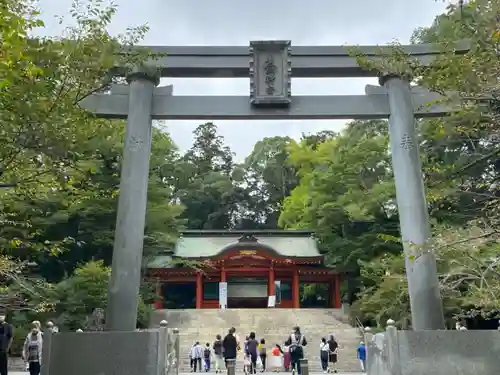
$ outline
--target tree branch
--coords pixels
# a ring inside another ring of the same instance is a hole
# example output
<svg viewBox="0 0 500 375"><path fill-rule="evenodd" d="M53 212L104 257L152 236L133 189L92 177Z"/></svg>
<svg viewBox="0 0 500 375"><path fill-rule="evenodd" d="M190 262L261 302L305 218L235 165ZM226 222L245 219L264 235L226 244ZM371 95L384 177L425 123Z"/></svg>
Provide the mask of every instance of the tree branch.
<svg viewBox="0 0 500 375"><path fill-rule="evenodd" d="M477 239L486 238L493 235L498 234L500 233L500 231L495 230L493 231L476 236L471 237L453 242L445 244L442 245L437 247L436 250L443 249L441 248L451 247L460 244L466 243Z"/></svg>

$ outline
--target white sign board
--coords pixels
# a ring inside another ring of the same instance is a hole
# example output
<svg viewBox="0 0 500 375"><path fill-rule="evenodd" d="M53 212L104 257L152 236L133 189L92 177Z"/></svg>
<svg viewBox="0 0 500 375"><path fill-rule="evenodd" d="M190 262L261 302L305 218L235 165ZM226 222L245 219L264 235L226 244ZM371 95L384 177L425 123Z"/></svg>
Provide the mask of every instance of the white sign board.
<svg viewBox="0 0 500 375"><path fill-rule="evenodd" d="M276 296L274 295L270 296L268 296L268 307L272 308L275 307L276 303Z"/></svg>
<svg viewBox="0 0 500 375"><path fill-rule="evenodd" d="M219 306L221 309L225 309L227 306L227 301L228 293L227 295L228 290L228 286L227 282L219 282Z"/></svg>

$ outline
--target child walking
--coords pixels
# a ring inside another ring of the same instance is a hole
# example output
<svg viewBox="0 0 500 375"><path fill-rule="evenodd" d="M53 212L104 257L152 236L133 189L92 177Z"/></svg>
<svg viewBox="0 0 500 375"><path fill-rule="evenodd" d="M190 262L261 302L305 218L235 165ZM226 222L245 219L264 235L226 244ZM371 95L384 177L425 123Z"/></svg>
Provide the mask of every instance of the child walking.
<svg viewBox="0 0 500 375"><path fill-rule="evenodd" d="M284 346L283 352L283 356L284 368L287 373L290 369L291 362L291 358L290 353L289 346Z"/></svg>
<svg viewBox="0 0 500 375"><path fill-rule="evenodd" d="M282 356L283 352L278 344L276 344L271 351L271 355L269 359L269 366L272 370L272 372L280 372L282 365Z"/></svg>
<svg viewBox="0 0 500 375"><path fill-rule="evenodd" d="M362 372L366 372L366 349L365 345L363 341L361 341L357 349L357 356L360 363L360 365Z"/></svg>
<svg viewBox="0 0 500 375"><path fill-rule="evenodd" d="M258 352L261 362L262 367L261 372L265 372L266 370L266 362L267 356L265 339L261 339L259 344L258 347Z"/></svg>

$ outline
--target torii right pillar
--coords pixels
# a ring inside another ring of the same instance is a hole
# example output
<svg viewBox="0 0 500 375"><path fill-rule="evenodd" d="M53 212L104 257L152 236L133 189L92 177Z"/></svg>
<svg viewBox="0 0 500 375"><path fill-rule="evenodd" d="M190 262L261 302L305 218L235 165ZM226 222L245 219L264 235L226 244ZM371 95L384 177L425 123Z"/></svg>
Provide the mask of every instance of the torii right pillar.
<svg viewBox="0 0 500 375"><path fill-rule="evenodd" d="M416 134L411 92L409 80L398 76L390 75L380 78L380 84L386 88L390 110L389 127L390 142L393 170L395 178L397 204L399 214L400 228L405 256L405 261L410 301L413 330L439 330L445 328L442 303L440 293L437 273L436 260L429 244L431 233L419 152L419 144Z"/></svg>

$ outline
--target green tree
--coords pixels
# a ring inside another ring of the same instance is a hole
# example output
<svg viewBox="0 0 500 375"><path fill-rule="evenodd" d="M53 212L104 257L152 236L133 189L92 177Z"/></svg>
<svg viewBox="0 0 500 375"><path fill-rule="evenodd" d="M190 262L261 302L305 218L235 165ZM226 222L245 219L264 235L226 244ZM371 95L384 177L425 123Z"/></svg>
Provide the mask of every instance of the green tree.
<svg viewBox="0 0 500 375"><path fill-rule="evenodd" d="M185 209L182 216L188 229L228 229L233 227L238 209L238 203L243 193L235 184L233 180L233 171L234 167L232 154L229 148L225 146L223 138L217 134L217 126L210 122L201 125L194 131L195 139L193 146L179 161L175 174L175 195Z"/></svg>
<svg viewBox="0 0 500 375"><path fill-rule="evenodd" d="M299 144L292 144L290 148L290 162L298 171L300 183L285 200L280 217L280 226L287 228L311 228L315 230L321 250L325 252L327 263L356 279L359 273L359 260L368 261L381 254L400 252L400 245L385 239L399 237L398 220L395 204L395 194L388 146L387 125L385 121L355 121L350 123L344 132L318 145L312 144L306 139ZM352 300L355 290L350 288L349 293Z"/></svg>
<svg viewBox="0 0 500 375"><path fill-rule="evenodd" d="M465 227L449 226L439 226L431 247L436 254L441 292L445 315L449 327L453 327L456 319L480 316L489 319L498 318L500 302L498 297L500 290L499 276L500 268L498 235L470 223ZM382 328L388 319L394 319L400 327L408 328L411 324L410 309L407 282L405 274L405 257L401 254L384 254L372 260L360 262L362 283L363 287L352 307L351 313L366 323Z"/></svg>
<svg viewBox="0 0 500 375"><path fill-rule="evenodd" d="M252 227L276 229L283 201L291 192L298 182L296 171L288 162L288 147L292 141L291 137L278 137L265 138L255 144L254 148L240 167L244 170L244 178L241 185L247 193L245 201L241 203L242 217L238 226L245 228Z"/></svg>
<svg viewBox="0 0 500 375"><path fill-rule="evenodd" d="M98 120L78 107L78 102L91 93L104 88L112 81L109 72L113 66L138 61L146 56L130 56L116 53L121 43L132 44L139 40L148 28L142 27L129 29L127 34L114 38L106 32L106 28L115 12L116 7L91 6L82 10L77 2L71 11L75 25L66 29L64 38L31 38L35 30L44 26L34 6L29 1L5 0L0 8L2 49L0 56L1 93L0 98L0 171L2 182L13 188L0 190L1 199L0 214L0 247L3 252L32 249L59 252L61 241L52 242L40 239L40 234L44 229L40 222L46 213L32 202L49 200L62 189L68 189L73 180L73 174L78 172L75 166L95 153L95 140L101 137L106 138L118 124L104 120ZM86 199L85 195L73 194L72 200Z"/></svg>
<svg viewBox="0 0 500 375"><path fill-rule="evenodd" d="M105 309L107 302L107 287L111 269L103 265L101 261L91 261L77 268L71 276L57 284L48 296L52 298L54 309L53 313L56 321L62 328L74 331L79 328L86 329L91 329L92 321L92 313L97 309ZM139 308L138 327L148 327L150 308L146 307L141 297L139 297Z"/></svg>
<svg viewBox="0 0 500 375"><path fill-rule="evenodd" d="M29 314L34 311L38 314L60 308L63 294L57 308L47 301L55 302L53 286L45 281L56 283L80 265L92 259L103 259L105 264L110 263L117 202L124 122L96 118L78 107L79 102L94 92L106 89L110 83L118 81L110 73L111 67L137 64L149 56L148 50L129 55L117 53L122 44L132 45L139 41L148 28L143 26L129 29L126 34L113 37L105 31L117 9L113 6L107 7L98 2L85 7L75 1L71 13L73 25L65 30L62 38L33 38L36 29L45 27L31 1L7 1L0 6L0 37L3 43L0 55L0 144L0 181L12 188L0 190L0 276L2 280L2 302L23 312L18 317L32 318ZM164 174L166 165L171 165L179 157L169 136L154 130L145 245L147 255L170 244L176 232L181 208L174 200L172 186ZM66 278L63 285L57 286L57 292L71 289L84 275L80 269L77 279ZM89 306L69 307L77 315L62 319L77 322ZM102 267L101 274L103 281L109 269ZM102 285L102 294L107 286Z"/></svg>
<svg viewBox="0 0 500 375"><path fill-rule="evenodd" d="M489 1L477 0L471 1L460 9L452 4L445 13L437 17L431 27L417 30L412 38L414 42L434 43L443 48L443 54L429 67L422 67L409 59L396 45L393 52L380 62L373 64L361 59L362 63L385 72L409 74L417 78L415 83L440 93L446 98L445 102L456 110L446 118L418 121L419 127L425 180L435 239L433 249L437 256L446 316L472 316L478 313L488 317L500 308L497 299L490 294L496 292L496 247L498 219L498 180L499 176L498 119L498 76L500 64L497 56L500 37L498 30L499 3ZM407 319L408 305L404 306L405 286L403 259L399 257L383 258L362 264L362 275L382 275L377 279L364 277L365 288L356 305L359 314L379 322L394 313L393 319ZM466 55L455 55L449 48L450 44L464 38L470 40L471 49ZM385 275L385 271L392 263L401 266L400 270ZM482 232L479 238L487 243L478 244L477 228ZM449 239L443 244L443 238Z"/></svg>

